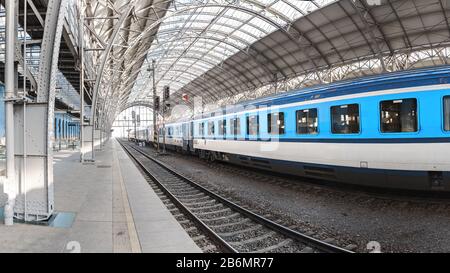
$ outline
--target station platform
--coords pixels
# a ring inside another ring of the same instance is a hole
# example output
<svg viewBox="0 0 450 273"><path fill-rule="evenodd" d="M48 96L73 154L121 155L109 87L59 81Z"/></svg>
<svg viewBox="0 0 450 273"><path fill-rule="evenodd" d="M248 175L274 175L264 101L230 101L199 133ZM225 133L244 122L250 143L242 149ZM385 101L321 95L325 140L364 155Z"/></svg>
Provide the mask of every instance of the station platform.
<svg viewBox="0 0 450 273"><path fill-rule="evenodd" d="M199 248L167 209L116 140L111 140L104 145L103 151L96 151L96 163L82 165L79 161L79 152L63 151L54 154L55 207L56 217L49 226L30 225L17 223L11 227L7 227L0 223L0 252L33 252L56 253L60 252L103 253L171 253L175 252L190 253L202 252Z"/></svg>

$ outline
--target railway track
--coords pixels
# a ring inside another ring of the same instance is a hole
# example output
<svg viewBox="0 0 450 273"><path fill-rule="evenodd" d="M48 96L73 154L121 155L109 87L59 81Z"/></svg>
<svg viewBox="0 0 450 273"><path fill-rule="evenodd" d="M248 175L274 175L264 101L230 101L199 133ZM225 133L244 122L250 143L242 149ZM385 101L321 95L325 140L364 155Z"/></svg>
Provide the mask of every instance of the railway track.
<svg viewBox="0 0 450 273"><path fill-rule="evenodd" d="M158 187L186 217L192 221L220 248L225 251L235 253L264 253L301 252L312 253L316 252L335 253L353 253L350 251L313 238L272 221L245 208L207 189L181 174L169 166L150 155L134 145L125 142L119 141L123 148L142 170Z"/></svg>

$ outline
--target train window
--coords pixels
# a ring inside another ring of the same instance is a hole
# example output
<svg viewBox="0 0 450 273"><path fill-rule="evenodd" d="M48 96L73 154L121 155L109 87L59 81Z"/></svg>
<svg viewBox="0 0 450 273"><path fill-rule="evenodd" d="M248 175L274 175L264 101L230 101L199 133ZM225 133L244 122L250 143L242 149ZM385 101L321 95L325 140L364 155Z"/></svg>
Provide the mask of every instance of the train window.
<svg viewBox="0 0 450 273"><path fill-rule="evenodd" d="M450 131L450 96L446 96L445 98L444 96L444 130L446 131Z"/></svg>
<svg viewBox="0 0 450 273"><path fill-rule="evenodd" d="M204 132L205 134L204 129L205 125L202 121L200 124L199 122L199 134L200 136L204 136Z"/></svg>
<svg viewBox="0 0 450 273"><path fill-rule="evenodd" d="M297 122L297 134L317 134L318 132L318 113L317 109L306 109L304 110L300 110L296 112Z"/></svg>
<svg viewBox="0 0 450 273"><path fill-rule="evenodd" d="M224 136L227 134L227 124L226 120L219 120L218 123L218 131L219 129L218 133L219 135Z"/></svg>
<svg viewBox="0 0 450 273"><path fill-rule="evenodd" d="M356 134L360 132L360 125L359 104L351 104L349 105L344 105L331 107L332 127L332 134Z"/></svg>
<svg viewBox="0 0 450 273"><path fill-rule="evenodd" d="M208 135L212 136L213 135L215 134L215 126L214 121L210 121L209 123L208 121Z"/></svg>
<svg viewBox="0 0 450 273"><path fill-rule="evenodd" d="M247 135L258 135L259 129L259 116L255 115L253 116L247 116Z"/></svg>
<svg viewBox="0 0 450 273"><path fill-rule="evenodd" d="M241 133L240 123L240 119L239 118L235 118L230 120L231 126L231 135L240 135Z"/></svg>
<svg viewBox="0 0 450 273"><path fill-rule="evenodd" d="M268 133L274 135L281 135L285 134L285 124L284 113L280 112L278 113L271 113L267 115L268 117Z"/></svg>
<svg viewBox="0 0 450 273"><path fill-rule="evenodd" d="M383 101L380 103L381 117L381 131L384 133L392 133L413 132L417 132L418 130L417 103L417 99L402 99L400 100L395 100Z"/></svg>

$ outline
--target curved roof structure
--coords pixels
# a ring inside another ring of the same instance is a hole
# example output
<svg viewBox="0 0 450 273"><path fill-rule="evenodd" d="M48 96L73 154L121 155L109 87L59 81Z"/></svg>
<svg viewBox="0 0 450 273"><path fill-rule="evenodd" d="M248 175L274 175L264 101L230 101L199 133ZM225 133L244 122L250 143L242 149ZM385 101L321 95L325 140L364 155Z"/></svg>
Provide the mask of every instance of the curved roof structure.
<svg viewBox="0 0 450 273"><path fill-rule="evenodd" d="M92 50L88 58L96 76L93 90L94 110L98 118L107 118L111 123L117 113L130 105L152 102L153 72L158 95L166 85L170 87L173 102L182 103L182 95L188 95L191 104L194 97L202 97L204 103L232 103L240 100L307 85L329 82L355 76L407 69L411 67L444 64L449 62L450 27L450 6L447 0L324 0L320 1L278 0L104 0L99 1L85 0L88 35ZM156 65L155 71L150 69L153 59Z"/></svg>
<svg viewBox="0 0 450 273"><path fill-rule="evenodd" d="M213 68L218 66L231 56L239 52L247 54L252 44L278 30L285 29L297 19L305 14L313 11L333 1L254 0L228 1L174 1L170 7L147 56L147 60L156 60L156 81L157 89L161 90L165 86L170 86L172 93L179 90ZM149 84L149 73L141 73L140 79L134 88L129 100L142 99L149 96L148 92L142 92ZM220 84L216 81L223 81L218 76L210 79L212 84ZM225 69L220 72L226 77L230 77ZM244 85L249 86L245 81Z"/></svg>
<svg viewBox="0 0 450 273"><path fill-rule="evenodd" d="M224 96L232 96L276 82L281 82L298 76L330 69L338 66L359 64L356 66L371 73L408 68L407 64L402 64L403 53L411 56L415 52L447 48L449 44L450 33L449 24L450 8L447 1L421 1L417 0L381 1L382 5L369 6L363 1L341 0L301 17L287 28L278 30L252 44L246 52L238 52L221 64L182 88L175 98L179 100L182 92L194 96L202 96L204 101L211 102L219 100ZM369 69L360 67L361 63L370 60L377 62ZM317 78L319 82L333 81L329 76L323 75ZM424 52L419 59L424 63L428 54ZM444 63L449 60L436 58L438 63ZM225 70L230 76L224 75ZM221 79L215 82L211 79ZM394 66L400 64L399 68ZM445 49L443 53L448 53Z"/></svg>

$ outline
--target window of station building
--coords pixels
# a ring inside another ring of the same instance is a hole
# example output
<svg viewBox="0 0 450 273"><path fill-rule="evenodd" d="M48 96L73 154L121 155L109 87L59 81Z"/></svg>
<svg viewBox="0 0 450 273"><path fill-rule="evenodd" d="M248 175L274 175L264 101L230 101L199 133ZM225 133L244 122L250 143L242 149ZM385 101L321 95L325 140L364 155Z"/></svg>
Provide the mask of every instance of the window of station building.
<svg viewBox="0 0 450 273"><path fill-rule="evenodd" d="M356 134L360 132L360 123L359 104L350 104L348 105L343 105L331 107L332 129L332 134Z"/></svg>
<svg viewBox="0 0 450 273"><path fill-rule="evenodd" d="M283 111L278 113L271 113L267 115L268 117L268 133L274 135L281 135L285 134L285 120Z"/></svg>
<svg viewBox="0 0 450 273"><path fill-rule="evenodd" d="M403 99L399 100L395 100L383 101L380 103L381 117L381 131L384 133L393 133L414 132L418 131L417 99Z"/></svg>
<svg viewBox="0 0 450 273"><path fill-rule="evenodd" d="M255 115L251 116L247 116L247 135L258 135L259 129L259 116Z"/></svg>
<svg viewBox="0 0 450 273"><path fill-rule="evenodd" d="M215 133L215 125L214 121L210 121L209 123L208 121L208 134L209 136L213 136Z"/></svg>
<svg viewBox="0 0 450 273"><path fill-rule="evenodd" d="M446 96L445 98L444 96L444 130L446 131L450 131L450 96Z"/></svg>
<svg viewBox="0 0 450 273"><path fill-rule="evenodd" d="M219 129L218 133L219 135L224 136L227 134L227 124L226 120L219 120L218 123L218 131Z"/></svg>
<svg viewBox="0 0 450 273"><path fill-rule="evenodd" d="M240 135L241 133L240 120L239 118L235 118L230 120L231 126L231 135Z"/></svg>
<svg viewBox="0 0 450 273"><path fill-rule="evenodd" d="M205 125L204 122L200 122L202 123L199 123L199 134L200 136L204 136L205 131L204 130Z"/></svg>
<svg viewBox="0 0 450 273"><path fill-rule="evenodd" d="M296 112L297 128L297 134L318 134L318 110L314 108L315 109L308 109L300 110Z"/></svg>

